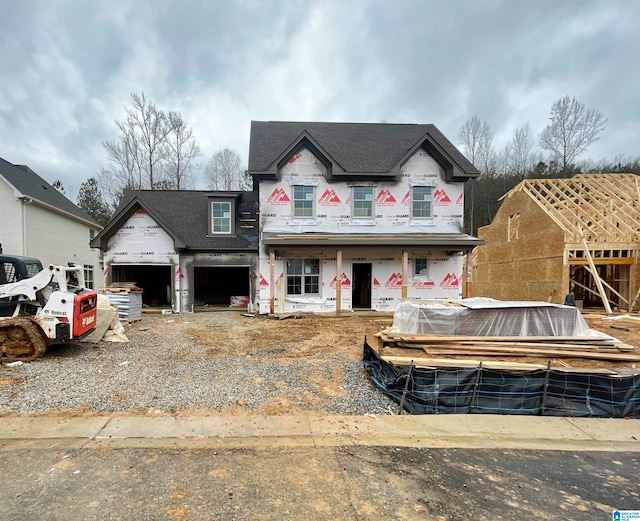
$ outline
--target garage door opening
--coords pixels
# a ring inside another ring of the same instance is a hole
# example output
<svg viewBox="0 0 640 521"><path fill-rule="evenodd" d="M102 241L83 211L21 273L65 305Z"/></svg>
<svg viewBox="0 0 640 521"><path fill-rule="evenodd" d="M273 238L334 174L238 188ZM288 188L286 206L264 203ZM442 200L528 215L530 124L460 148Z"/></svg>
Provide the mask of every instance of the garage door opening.
<svg viewBox="0 0 640 521"><path fill-rule="evenodd" d="M194 267L194 284L195 306L214 306L238 304L238 300L234 298L232 303L232 297L243 297L244 306L248 305L248 300L250 293L250 274L249 267Z"/></svg>
<svg viewBox="0 0 640 521"><path fill-rule="evenodd" d="M171 305L171 265L112 265L112 279L113 283L135 283L135 285L143 289L142 298L143 304L150 307L165 307Z"/></svg>

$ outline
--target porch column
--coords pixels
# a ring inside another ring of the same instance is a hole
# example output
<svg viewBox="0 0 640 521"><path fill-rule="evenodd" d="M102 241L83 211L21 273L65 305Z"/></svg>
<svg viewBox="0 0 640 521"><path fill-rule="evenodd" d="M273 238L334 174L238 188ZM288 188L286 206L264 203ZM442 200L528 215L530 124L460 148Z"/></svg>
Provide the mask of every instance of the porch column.
<svg viewBox="0 0 640 521"><path fill-rule="evenodd" d="M401 297L406 300L408 293L408 251L403 249L402 260L402 282Z"/></svg>
<svg viewBox="0 0 640 521"><path fill-rule="evenodd" d="M336 259L336 315L341 315L341 286L342 264L342 250L337 250Z"/></svg>
<svg viewBox="0 0 640 521"><path fill-rule="evenodd" d="M269 282L270 304L270 315L273 315L275 312L275 290L274 292L275 284L275 251L270 248L269 257Z"/></svg>

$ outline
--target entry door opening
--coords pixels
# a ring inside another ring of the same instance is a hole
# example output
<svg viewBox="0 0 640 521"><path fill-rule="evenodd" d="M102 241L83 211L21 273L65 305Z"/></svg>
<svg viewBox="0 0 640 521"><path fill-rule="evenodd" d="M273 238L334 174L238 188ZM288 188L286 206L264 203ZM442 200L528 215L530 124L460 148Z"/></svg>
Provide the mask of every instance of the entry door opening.
<svg viewBox="0 0 640 521"><path fill-rule="evenodd" d="M372 270L372 263L358 263L353 265L352 270L352 304L353 308L363 308L370 309L371 307Z"/></svg>

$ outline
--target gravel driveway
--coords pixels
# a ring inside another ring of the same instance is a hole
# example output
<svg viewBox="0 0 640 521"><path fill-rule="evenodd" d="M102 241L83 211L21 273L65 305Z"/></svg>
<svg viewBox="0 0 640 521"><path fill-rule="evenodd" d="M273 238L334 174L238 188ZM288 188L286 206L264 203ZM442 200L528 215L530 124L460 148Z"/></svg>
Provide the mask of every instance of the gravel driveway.
<svg viewBox="0 0 640 521"><path fill-rule="evenodd" d="M126 327L127 343L101 342L97 344L76 343L50 347L42 360L14 367L0 367L0 415L38 413L87 414L293 414L297 412L352 415L397 413L397 407L371 384L360 361L364 337L382 328L391 318L347 316L340 318L307 317L300 319L279 320L246 317L234 310L180 315L144 315L143 319Z"/></svg>

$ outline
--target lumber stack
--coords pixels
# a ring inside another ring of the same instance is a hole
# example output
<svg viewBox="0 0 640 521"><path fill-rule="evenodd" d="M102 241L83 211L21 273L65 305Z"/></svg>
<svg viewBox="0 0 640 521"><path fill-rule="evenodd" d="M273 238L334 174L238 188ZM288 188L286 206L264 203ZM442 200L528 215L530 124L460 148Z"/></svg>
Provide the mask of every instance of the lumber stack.
<svg viewBox="0 0 640 521"><path fill-rule="evenodd" d="M522 370L545 368L549 365L551 359L565 370L581 370L572 365L580 365L579 359L585 360L629 363L640 362L640 354L631 346L618 342L611 338L563 336L478 336L394 333L389 327L377 334L380 353L385 360L395 365L410 365L428 367L468 367L481 365L487 367ZM412 352L405 356L385 356L385 348L396 348L418 350L423 354ZM547 365L526 363L526 358L549 359ZM570 364L562 359L573 359ZM508 361L495 360L506 357ZM590 368L591 373L597 368Z"/></svg>

